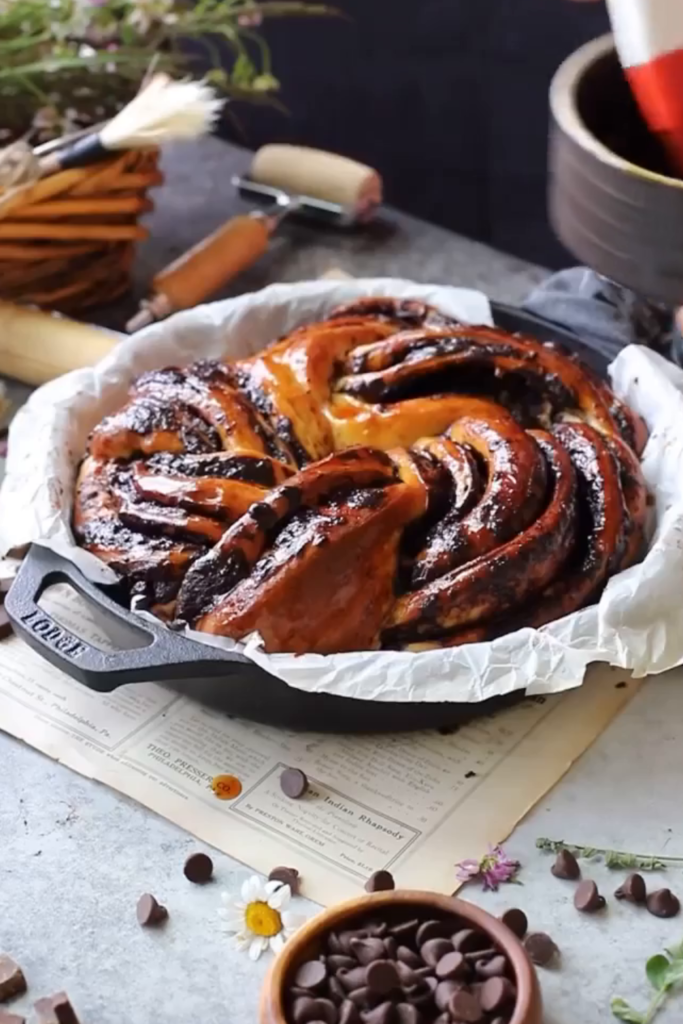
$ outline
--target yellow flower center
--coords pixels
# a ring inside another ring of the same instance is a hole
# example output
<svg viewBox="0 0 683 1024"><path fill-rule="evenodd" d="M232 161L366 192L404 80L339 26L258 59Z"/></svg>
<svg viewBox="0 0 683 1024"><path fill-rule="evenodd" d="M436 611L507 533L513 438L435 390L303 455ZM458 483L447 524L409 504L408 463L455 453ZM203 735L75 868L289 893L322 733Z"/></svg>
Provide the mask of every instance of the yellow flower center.
<svg viewBox="0 0 683 1024"><path fill-rule="evenodd" d="M271 907L266 902L259 901L248 903L245 914L246 924L250 931L259 936L270 937L277 935L282 929L282 920L279 912Z"/></svg>

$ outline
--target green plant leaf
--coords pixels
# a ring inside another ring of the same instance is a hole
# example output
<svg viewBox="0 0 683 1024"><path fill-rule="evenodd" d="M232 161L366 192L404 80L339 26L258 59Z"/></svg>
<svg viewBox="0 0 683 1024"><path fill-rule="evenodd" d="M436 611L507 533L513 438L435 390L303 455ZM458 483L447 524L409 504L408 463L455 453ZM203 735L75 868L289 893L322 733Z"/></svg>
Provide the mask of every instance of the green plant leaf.
<svg viewBox="0 0 683 1024"><path fill-rule="evenodd" d="M667 957L663 954L656 954L648 959L646 966L646 975L651 984L657 991L661 991L672 983L669 979L669 974L671 967L671 963Z"/></svg>
<svg viewBox="0 0 683 1024"><path fill-rule="evenodd" d="M675 961L669 965L666 977L666 987L668 988L683 982L683 962L679 961Z"/></svg>
<svg viewBox="0 0 683 1024"><path fill-rule="evenodd" d="M645 1024L645 1015L635 1010L624 1000L619 997L613 997L610 1006L612 1013L616 1018L629 1024Z"/></svg>

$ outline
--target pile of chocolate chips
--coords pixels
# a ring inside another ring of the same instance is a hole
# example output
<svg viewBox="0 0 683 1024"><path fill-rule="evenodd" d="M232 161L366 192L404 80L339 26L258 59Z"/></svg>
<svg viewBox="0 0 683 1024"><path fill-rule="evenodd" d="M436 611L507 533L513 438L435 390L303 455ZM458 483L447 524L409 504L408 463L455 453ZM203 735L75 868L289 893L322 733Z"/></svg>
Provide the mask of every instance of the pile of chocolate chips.
<svg viewBox="0 0 683 1024"><path fill-rule="evenodd" d="M360 919L356 926L326 934L319 959L302 962L289 980L286 996L287 1019L292 1024L475 1024L507 1024L514 1010L517 995L511 965L500 949L494 948L490 936L455 916L439 919L411 916L404 909L402 915L395 910L386 920Z"/></svg>

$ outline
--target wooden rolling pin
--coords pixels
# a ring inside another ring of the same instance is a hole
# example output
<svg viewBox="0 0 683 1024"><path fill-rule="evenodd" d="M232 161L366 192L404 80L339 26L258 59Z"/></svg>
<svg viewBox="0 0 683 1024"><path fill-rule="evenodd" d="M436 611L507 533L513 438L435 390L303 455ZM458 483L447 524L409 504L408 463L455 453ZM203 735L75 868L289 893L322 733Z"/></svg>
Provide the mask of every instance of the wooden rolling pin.
<svg viewBox="0 0 683 1024"><path fill-rule="evenodd" d="M0 374L11 377L29 385L38 386L67 372L94 364L110 352L117 341L117 337L89 325L79 323L57 315L45 313L36 309L19 307L0 301Z"/></svg>

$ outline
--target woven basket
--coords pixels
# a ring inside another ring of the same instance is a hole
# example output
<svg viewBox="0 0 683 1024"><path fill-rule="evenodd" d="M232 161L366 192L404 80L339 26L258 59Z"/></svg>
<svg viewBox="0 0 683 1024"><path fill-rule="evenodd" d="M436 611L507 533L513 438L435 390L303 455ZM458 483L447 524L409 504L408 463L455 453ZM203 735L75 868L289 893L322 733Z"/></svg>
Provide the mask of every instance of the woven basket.
<svg viewBox="0 0 683 1024"><path fill-rule="evenodd" d="M146 195L149 188L162 182L157 150L123 152L106 162L49 176L30 187L5 197L0 189L0 298L14 302L29 303L71 314L115 299L128 289L135 242L147 237L148 231L137 222L141 215L151 210L153 205Z"/></svg>

